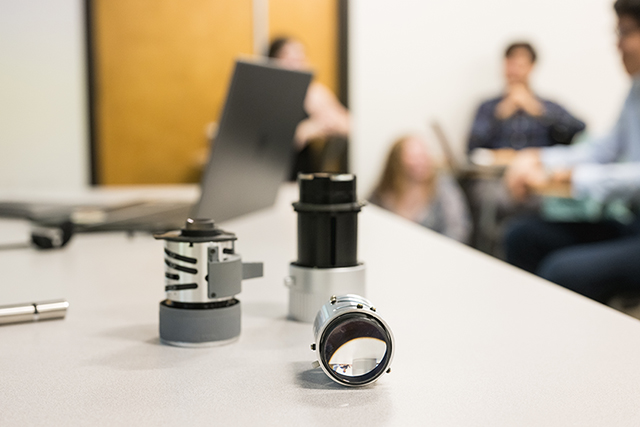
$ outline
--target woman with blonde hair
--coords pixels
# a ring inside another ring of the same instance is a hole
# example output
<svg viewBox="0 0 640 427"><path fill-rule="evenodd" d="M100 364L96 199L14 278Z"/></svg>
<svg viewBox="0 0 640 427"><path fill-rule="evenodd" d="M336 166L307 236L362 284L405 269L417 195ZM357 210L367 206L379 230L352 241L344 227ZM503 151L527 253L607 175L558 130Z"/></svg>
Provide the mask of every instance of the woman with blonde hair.
<svg viewBox="0 0 640 427"><path fill-rule="evenodd" d="M425 142L419 135L407 135L395 141L391 148L379 183L369 200L374 203L401 216L458 241L465 243L469 241L472 226L470 213L464 194L458 184L449 174L438 170L430 155Z"/></svg>

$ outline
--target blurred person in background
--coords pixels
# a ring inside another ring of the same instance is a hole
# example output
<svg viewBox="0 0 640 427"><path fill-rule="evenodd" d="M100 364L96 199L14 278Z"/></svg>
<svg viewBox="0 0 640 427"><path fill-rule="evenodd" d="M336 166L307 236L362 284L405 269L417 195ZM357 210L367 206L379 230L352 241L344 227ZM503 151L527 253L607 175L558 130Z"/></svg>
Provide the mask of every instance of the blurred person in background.
<svg viewBox="0 0 640 427"><path fill-rule="evenodd" d="M573 116L558 104L535 95L530 85L530 77L535 65L537 54L532 45L526 42L518 42L506 47L504 63L504 75L506 86L504 94L482 103L477 112L471 131L468 144L469 151L479 148L495 150L518 150L529 147L544 147L559 144L569 144L577 133L585 129L585 124Z"/></svg>
<svg viewBox="0 0 640 427"><path fill-rule="evenodd" d="M304 103L304 108L308 117L299 123L296 130L294 141L296 154L292 174L294 180L298 172L347 172L347 143L350 131L350 118L348 110L343 106L329 88L317 81L311 81ZM269 49L268 56L276 61L281 67L296 70L307 70L311 68L307 61L304 45L299 41L290 37L281 37L273 40Z"/></svg>
<svg viewBox="0 0 640 427"><path fill-rule="evenodd" d="M470 237L472 225L468 208L463 192L456 182L449 174L438 171L423 139L415 134L399 138L392 146L388 155L381 178L369 201L401 216L463 243L467 243Z"/></svg>
<svg viewBox="0 0 640 427"><path fill-rule="evenodd" d="M585 130L585 124L556 103L539 97L531 88L530 78L536 64L537 54L533 46L527 42L517 42L508 46L504 54L504 78L506 85L504 93L481 104L477 111L468 142L468 151L472 163L503 167L511 161L517 151L529 147L545 147L557 144L569 144L577 133ZM476 224L476 234L473 245L501 258L500 235L504 221L512 216L526 212L537 212L541 200L534 198L518 202L511 197L499 174L493 179L479 179L468 182L468 192ZM486 212L495 212L491 216Z"/></svg>
<svg viewBox="0 0 640 427"><path fill-rule="evenodd" d="M575 145L523 150L516 157L506 174L507 183L515 199L524 200L536 189L565 186L574 199L602 202L623 201L637 213L640 205L640 0L617 0L614 5L618 18L618 47L625 70L632 77L633 83L618 120L609 134L604 137ZM570 222L546 221L538 217L522 218L511 226L505 237L507 261L515 265L595 300L605 302L612 296L623 291L640 291L640 221L637 216L630 221L603 220L598 222Z"/></svg>

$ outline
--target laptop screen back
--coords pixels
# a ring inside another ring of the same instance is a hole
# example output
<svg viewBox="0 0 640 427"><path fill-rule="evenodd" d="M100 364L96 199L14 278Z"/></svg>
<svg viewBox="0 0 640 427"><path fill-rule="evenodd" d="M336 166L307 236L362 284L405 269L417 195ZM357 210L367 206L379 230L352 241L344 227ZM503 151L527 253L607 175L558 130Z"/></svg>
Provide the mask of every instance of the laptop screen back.
<svg viewBox="0 0 640 427"><path fill-rule="evenodd" d="M208 165L202 180L202 195L191 216L200 218L212 218L218 222L271 206L275 201L279 187L289 172L295 130L297 125L305 116L303 105L307 89L312 77L311 73L283 69L266 63L256 63L237 61L220 121L217 135L213 144Z"/></svg>

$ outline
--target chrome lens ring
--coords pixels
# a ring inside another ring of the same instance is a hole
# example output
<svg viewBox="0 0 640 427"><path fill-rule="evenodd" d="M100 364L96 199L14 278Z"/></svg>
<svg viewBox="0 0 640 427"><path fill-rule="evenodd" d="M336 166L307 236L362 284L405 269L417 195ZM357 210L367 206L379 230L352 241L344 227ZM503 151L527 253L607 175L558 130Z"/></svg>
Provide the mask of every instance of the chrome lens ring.
<svg viewBox="0 0 640 427"><path fill-rule="evenodd" d="M363 386L374 382L386 372L389 372L395 348L394 338L390 328L382 318L377 314L369 301L359 296L353 295L347 295L339 297L334 297L319 311L315 325L317 358L321 368L335 382L348 386Z"/></svg>

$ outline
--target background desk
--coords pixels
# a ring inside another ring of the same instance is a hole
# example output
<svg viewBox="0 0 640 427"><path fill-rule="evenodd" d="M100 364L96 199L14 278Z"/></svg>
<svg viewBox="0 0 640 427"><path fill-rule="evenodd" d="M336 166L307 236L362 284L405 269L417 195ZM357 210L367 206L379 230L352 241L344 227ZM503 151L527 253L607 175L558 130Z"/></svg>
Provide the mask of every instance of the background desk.
<svg viewBox="0 0 640 427"><path fill-rule="evenodd" d="M393 329L398 344L391 372L369 388L347 389L331 382L319 369L311 370L311 325L286 320L287 290L283 285L289 262L295 258L296 216L288 202L296 198L293 187L285 187L275 208L222 224L238 235L237 248L245 260L265 261L265 278L244 282L242 295L243 329L239 342L218 348L186 349L160 345L158 338L158 304L164 297L162 244L145 235L127 237L124 233L77 235L64 250L41 252L29 249L0 252L1 291L0 304L65 297L71 304L66 320L0 326L0 425L301 425L560 426L640 426L640 322L511 267L372 206L365 207L360 217L360 257L367 265L368 295ZM25 225L15 221L0 222L0 237L15 238L26 233Z"/></svg>

